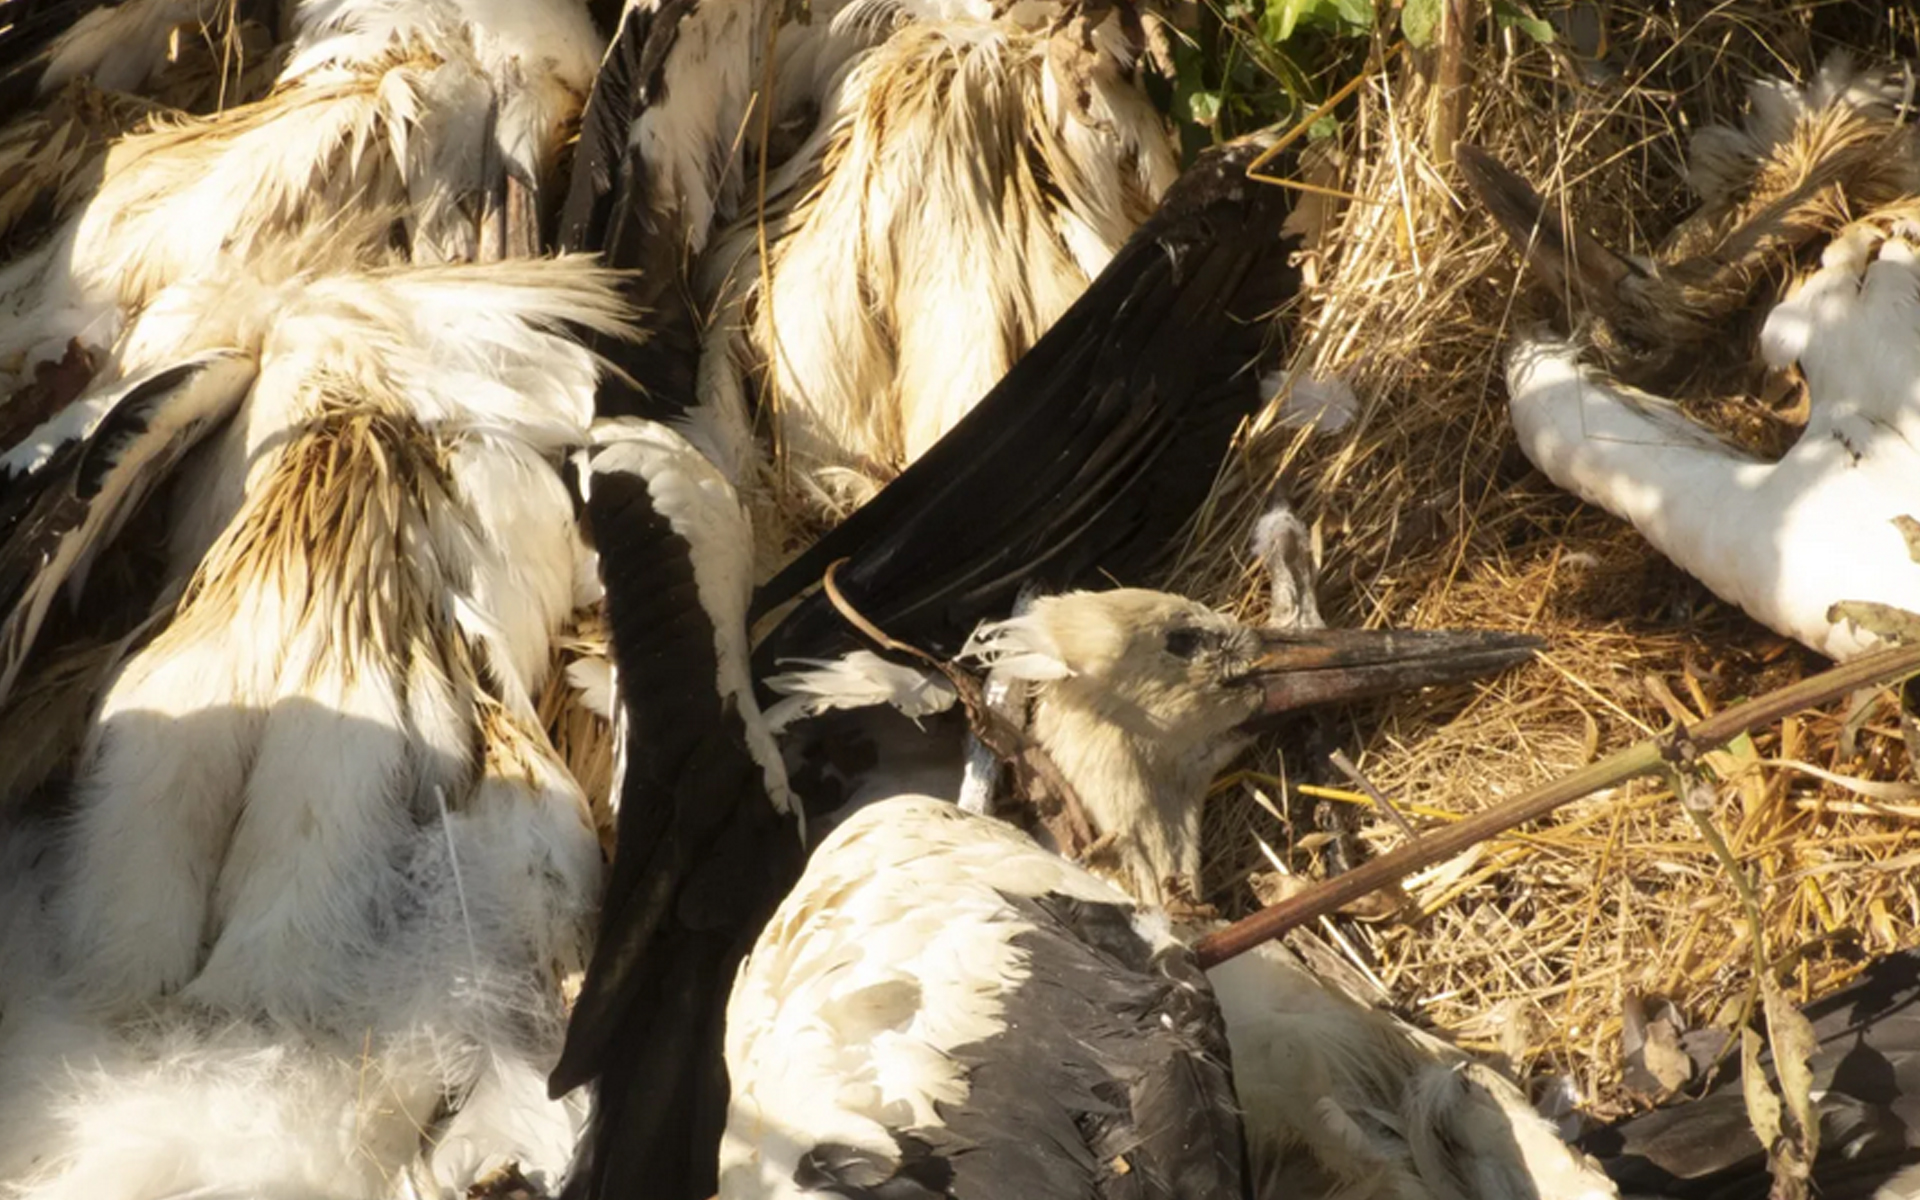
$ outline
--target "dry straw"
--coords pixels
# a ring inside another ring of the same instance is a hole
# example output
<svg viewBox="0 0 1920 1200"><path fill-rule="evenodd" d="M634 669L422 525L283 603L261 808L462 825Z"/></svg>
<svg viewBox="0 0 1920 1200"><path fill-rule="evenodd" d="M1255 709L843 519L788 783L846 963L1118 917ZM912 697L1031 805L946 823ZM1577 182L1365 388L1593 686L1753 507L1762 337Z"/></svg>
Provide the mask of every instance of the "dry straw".
<svg viewBox="0 0 1920 1200"><path fill-rule="evenodd" d="M1649 253L1690 208L1683 170L1691 130L1739 116L1749 78L1803 78L1837 46L1867 61L1914 53L1917 17L1900 5L1734 1L1563 8L1576 35L1548 48L1488 23L1465 35L1466 86L1448 97L1422 83L1433 58L1409 54L1370 75L1340 135L1307 154L1310 183L1363 200L1302 199L1315 231L1290 378L1340 378L1360 400L1353 425L1318 436L1272 421L1253 432L1219 486L1171 586L1256 617L1266 600L1244 544L1270 486L1287 494L1324 549L1321 603L1331 623L1530 630L1550 643L1540 662L1480 688L1415 698L1267 748L1221 786L1209 823L1212 898L1233 914L1255 906L1250 876L1278 871L1308 877L1405 842L1403 829L1323 762L1329 745L1361 746L1359 769L1419 825L1454 821L1656 732L1821 670L1825 662L1754 625L1660 559L1627 526L1556 491L1518 455L1505 419L1500 351L1513 327L1545 311L1525 294L1515 256L1465 192L1430 131L1457 128L1563 201L1572 217L1626 253ZM1413 878L1383 919L1325 921L1319 930L1349 968L1407 1012L1530 1071L1559 1073L1603 1116L1636 1103L1623 1084L1619 1033L1629 993L1666 995L1695 1025L1729 1020L1750 998L1752 933L1732 881L1662 784L1645 780L1588 800ZM1893 697L1879 692L1791 718L1715 756L1719 827L1760 888L1766 950L1804 1000L1845 982L1865 955L1920 945L1920 801ZM1755 378L1699 381L1691 406L1745 438L1783 442L1793 431L1747 393Z"/></svg>

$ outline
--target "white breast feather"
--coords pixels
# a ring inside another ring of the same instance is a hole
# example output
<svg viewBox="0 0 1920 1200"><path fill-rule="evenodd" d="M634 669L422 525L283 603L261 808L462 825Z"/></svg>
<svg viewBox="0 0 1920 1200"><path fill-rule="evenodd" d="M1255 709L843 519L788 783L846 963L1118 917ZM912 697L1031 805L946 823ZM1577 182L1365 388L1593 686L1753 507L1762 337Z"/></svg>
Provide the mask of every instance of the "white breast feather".
<svg viewBox="0 0 1920 1200"><path fill-rule="evenodd" d="M33 987L98 1026L61 1065L39 1057L31 1027L10 1005L0 1068L44 1075L55 1096L11 1092L0 1126L20 1104L55 1114L33 1151L32 1196L137 1197L199 1187L380 1197L408 1170L458 1191L506 1155L555 1179L569 1156L579 1112L543 1094L561 1032L560 974L578 970L601 861L582 797L531 720L531 700L577 582L571 506L555 470L565 443L584 437L596 367L566 327L613 329L621 311L607 276L581 259L476 268L404 269L286 283L269 318L224 327L261 329L256 383L227 437L192 463L181 491L200 506L190 524L214 531L198 579L169 625L129 661L108 690L80 765L74 815L45 865L65 961L40 961ZM116 1024L179 991L203 1012L265 1023L237 1041ZM436 1154L418 1163L422 1134L450 1099L456 1108ZM309 1047L266 1069L247 1065L275 1041ZM351 1161L347 1177L309 1190L301 1172ZM243 1154L207 1123L244 1110L231 1127L257 1147Z"/></svg>
<svg viewBox="0 0 1920 1200"><path fill-rule="evenodd" d="M1827 616L1837 601L1867 601L1920 611L1920 569L1898 522L1920 516L1920 263L1909 237L1862 225L1834 240L1814 278L1770 316L1761 344L1776 366L1798 360L1808 379L1812 410L1806 431L1778 464L1763 463L1717 442L1665 403L1611 383L1578 363L1571 346L1523 339L1509 357L1510 408L1522 448L1556 483L1632 522L1657 548L1724 598L1778 631L1836 658L1848 658L1878 644L1874 634Z"/></svg>
<svg viewBox="0 0 1920 1200"><path fill-rule="evenodd" d="M949 683L930 672L895 663L869 651L857 651L835 660L793 659L791 665L809 668L773 676L765 681L768 688L787 697L766 710L768 726L777 734L793 721L833 710L888 706L913 719L947 711L958 697Z"/></svg>
<svg viewBox="0 0 1920 1200"><path fill-rule="evenodd" d="M1001 1032L999 992L1025 978L1024 960L1011 941L1024 926L998 893L1035 896L1051 892L1103 903L1128 904L1126 896L999 822L965 815L947 801L904 795L870 806L850 818L816 849L803 880L782 904L743 966L728 1008L726 1057L735 1082L721 1158L721 1198L809 1196L792 1182L799 1158L820 1141L840 1142L890 1156L895 1148L886 1126L909 1122L941 1123L934 1103L961 1104L968 1093L961 1069L944 1051Z"/></svg>

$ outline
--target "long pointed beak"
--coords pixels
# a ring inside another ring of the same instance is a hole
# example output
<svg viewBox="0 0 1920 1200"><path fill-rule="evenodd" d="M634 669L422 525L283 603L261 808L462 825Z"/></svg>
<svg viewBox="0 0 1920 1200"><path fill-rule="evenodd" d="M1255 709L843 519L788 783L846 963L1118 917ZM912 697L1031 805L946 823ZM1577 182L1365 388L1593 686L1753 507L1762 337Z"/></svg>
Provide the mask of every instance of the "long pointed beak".
<svg viewBox="0 0 1920 1200"><path fill-rule="evenodd" d="M1275 631L1262 632L1263 652L1243 680L1257 680L1264 689L1264 702L1256 720L1311 706L1395 694L1427 686L1459 682L1490 675L1528 660L1544 643L1531 635L1486 631L1381 631L1341 630Z"/></svg>

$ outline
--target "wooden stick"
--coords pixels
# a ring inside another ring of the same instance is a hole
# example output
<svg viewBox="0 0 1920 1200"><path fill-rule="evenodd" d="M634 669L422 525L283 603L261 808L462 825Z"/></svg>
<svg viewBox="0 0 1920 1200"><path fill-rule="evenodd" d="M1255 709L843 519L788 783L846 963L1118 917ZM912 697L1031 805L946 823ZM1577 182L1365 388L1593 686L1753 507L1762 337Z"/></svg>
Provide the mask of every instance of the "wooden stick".
<svg viewBox="0 0 1920 1200"><path fill-rule="evenodd" d="M1901 646L1879 651L1724 710L1673 736L1642 742L1515 799L1425 834L1419 839L1205 937L1194 948L1201 967L1208 969L1421 869L1446 860L1487 839L1548 814L1595 791L1662 769L1678 746L1688 745L1700 751L1716 748L1745 733L1811 707L1833 701L1863 687L1883 686L1920 672L1920 646Z"/></svg>

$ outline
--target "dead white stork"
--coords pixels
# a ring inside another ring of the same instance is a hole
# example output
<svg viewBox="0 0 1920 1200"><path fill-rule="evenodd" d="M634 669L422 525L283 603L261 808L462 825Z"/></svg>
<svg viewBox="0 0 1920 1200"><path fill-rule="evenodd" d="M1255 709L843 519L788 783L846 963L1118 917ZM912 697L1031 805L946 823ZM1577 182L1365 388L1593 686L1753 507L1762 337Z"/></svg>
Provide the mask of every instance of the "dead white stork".
<svg viewBox="0 0 1920 1200"><path fill-rule="evenodd" d="M619 838L597 947L552 1084L558 1092L593 1082L595 1119L569 1192L588 1197L649 1193L698 1200L710 1196L728 1089L721 1054L721 1003L740 957L801 870L799 823L768 800L766 740L747 671L746 603L773 608L815 583L825 563L846 557L841 586L902 636L955 653L979 618L1007 608L1025 581L1065 587L1108 571L1135 579L1162 555L1210 485L1237 426L1260 402L1257 363L1270 338L1263 318L1298 278L1285 262L1285 192L1247 184L1243 166L1259 148L1243 144L1204 156L1096 282L958 428L787 572L753 595L751 542L733 483L691 441L660 426L647 436L679 445L679 456L611 444L594 456L587 513L605 584L621 716ZM805 596L753 650L755 679L787 657L828 657L850 647L850 631L820 596ZM638 397L672 418L694 407L684 389ZM691 380L694 372L668 358L658 379Z"/></svg>
<svg viewBox="0 0 1920 1200"><path fill-rule="evenodd" d="M0 821L9 874L0 912L0 1172L21 1196L139 1199L192 1193L364 1197L457 1193L506 1164L556 1180L572 1150L579 1113L545 1098L544 1077L560 1047L564 978L582 965L601 861L581 794L552 749L533 709L559 624L578 602L580 553L559 462L585 438L598 366L569 330L613 331L625 316L606 274L582 259L425 267L383 260L266 275L260 255L163 291L134 320L97 388L7 454L0 566L8 689L0 716L10 777Z"/></svg>
<svg viewBox="0 0 1920 1200"><path fill-rule="evenodd" d="M0 384L10 394L32 380L37 365L60 360L72 342L103 353L158 292L223 256L241 261L290 241L336 239L358 230L378 249L388 232L359 218L377 214L402 221L415 261L461 261L531 253L537 246L536 201L566 129L590 82L597 39L579 0L501 3L490 0L304 0L291 13L294 36L275 91L263 99L203 118L159 122L110 146L91 194L33 247L0 269L0 363L13 378Z"/></svg>
<svg viewBox="0 0 1920 1200"><path fill-rule="evenodd" d="M1102 838L1087 861L1144 905L1189 904L1199 893L1201 807L1213 777L1246 743L1248 727L1261 718L1319 703L1395 692L1495 671L1530 654L1532 639L1500 634L1344 631L1303 628L1250 628L1189 600L1159 592L1123 591L1042 597L1027 615L983 626L968 648L997 674L1025 681L1032 695L1031 736L1062 771ZM1233 1049L1235 1085L1245 1114L1256 1195L1274 1198L1323 1195L1597 1199L1610 1193L1604 1179L1560 1142L1513 1085L1444 1043L1349 997L1316 978L1282 948L1270 945L1209 971Z"/></svg>
<svg viewBox="0 0 1920 1200"><path fill-rule="evenodd" d="M1714 200L1743 178L1740 204L1723 199L1701 217L1711 249L1669 266L1642 267L1560 228L1531 189L1482 154L1463 154L1469 178L1522 246L1536 226L1546 232L1529 259L1593 310L1601 365L1589 365L1581 341L1526 335L1509 352L1508 379L1513 426L1527 456L1560 486L1630 521L1677 564L1768 627L1841 659L1873 647L1885 632L1886 610L1920 611L1920 135L1910 121L1912 78L1858 73L1833 62L1805 89L1772 84L1754 89L1754 115L1744 131L1708 130L1696 147L1696 173ZM1626 382L1677 382L1681 364L1702 359L1710 337L1725 341L1726 320L1795 250L1829 236L1818 269L1773 309L1760 336L1760 352L1776 371L1797 367L1805 379L1810 414L1796 444L1776 463L1735 448L1684 416L1674 404ZM1867 214L1841 228L1844 212Z"/></svg>
<svg viewBox="0 0 1920 1200"><path fill-rule="evenodd" d="M534 250L539 190L590 78L595 41L582 5L308 0L292 13L295 35L275 93L210 118L162 120L108 148L91 192L53 180L66 217L0 272L9 386L0 426L0 855L13 865L0 906L1 1175L22 1195L140 1199L184 1193L364 1197L458 1194L511 1165L542 1186L558 1181L584 1107L544 1095L601 873L591 822L534 709L561 621L589 595L561 464L586 438L599 366L574 335L621 336L629 323L609 276L582 260L433 266L445 260L505 260ZM43 363L72 358L75 378L41 388Z"/></svg>
<svg viewBox="0 0 1920 1200"><path fill-rule="evenodd" d="M855 506L944 436L1067 308L1149 213L1177 171L1170 134L1137 80L1145 52L1139 15L1128 5L1033 4L1013 6L850 3L839 8L820 32L794 31L796 39L875 39L835 71L817 97L818 124L790 157L769 164L765 213L748 210L703 263L701 288L720 312L706 367L715 389L752 396L770 416L774 435L814 498L837 512ZM821 57L803 42L795 58Z"/></svg>
<svg viewBox="0 0 1920 1200"><path fill-rule="evenodd" d="M623 844L649 846L645 866L612 890L602 942L570 1043L603 1053L595 1138L574 1179L582 1196L617 1194L622 1181L675 1160L661 1128L713 1151L717 1133L670 1083L691 1074L708 1088L732 1086L720 1195L967 1195L1011 1178L1026 1196L1126 1193L1127 1182L1173 1195L1245 1194L1236 1132L1221 1126L1217 1019L1161 915L999 823L920 796L883 799L849 818L824 844L743 967L729 1011L727 1075L701 1063L687 1029L708 1021L714 963L755 928L790 829L766 799L773 774L762 717L737 672L745 640L708 615L736 613L748 590L739 507L721 474L684 440L656 429L613 442L594 456L590 505L622 669L671 686L624 689ZM1494 636L1261 632L1164 593L1120 592L1056 597L981 636L1000 666L1040 680L1037 721L1081 794L1109 787L1120 879L1148 879L1195 856L1196 809L1212 772L1263 711L1479 672L1525 655L1531 642ZM1220 975L1229 1038L1246 1043L1246 1092L1261 1195L1606 1196L1607 1185L1533 1117L1515 1090L1442 1045L1334 993L1279 953L1237 963ZM655 1176L657 1192L694 1195L708 1183ZM1169 1110L1183 1118L1174 1139L1161 1140ZM1074 757L1064 743L1091 736L1089 753Z"/></svg>
<svg viewBox="0 0 1920 1200"><path fill-rule="evenodd" d="M1217 1015L1164 917L1000 823L912 795L872 804L837 829L764 931L733 992L727 1042L732 1105L720 1159L720 1196L973 1194L1016 1186L1024 1196L1126 1193L1120 1176L1165 1195L1248 1195L1222 1069ZM627 754L623 833L645 819L655 831L647 867L691 873L677 897L638 876L599 956L622 965L609 994L657 1019L600 1045L644 1064L631 1094L599 1087L601 1136L577 1179L588 1196L647 1166L620 1132L652 1135L662 1117L700 1127L663 1081L698 1066L686 1038L661 1035L700 1018L705 960L722 955L765 890L770 862L699 853L699 842L754 845L783 826L764 798L774 775L761 717L738 671L744 641L704 614L737 612L747 593L737 505L719 472L683 440L644 426L595 454L590 494L620 661L671 687L626 692ZM1472 635L1261 634L1175 596L1121 591L1054 598L982 637L1003 668L1079 689L1060 699L1049 745L1114 729L1138 752L1063 759L1082 794L1109 784L1122 861L1174 847L1165 860L1184 861L1190 818L1152 793L1165 785L1194 810L1220 757L1262 711L1484 671L1526 653L1530 642ZM1261 1087L1241 1097L1265 1125L1252 1133L1275 1198L1378 1182L1378 1194L1600 1196L1607 1190L1498 1080L1476 1078L1464 1057L1331 993L1283 957L1227 973ZM685 565L660 588L662 560ZM747 802L712 805L730 787Z"/></svg>
<svg viewBox="0 0 1920 1200"><path fill-rule="evenodd" d="M763 0L695 5L649 0L629 5L590 102L567 226L579 246L608 250L615 264L649 269L638 287L682 318L675 337L707 341L697 380L701 407L727 423L724 438L703 441L736 479L745 466L743 413L771 419L774 441L791 454L803 492L843 513L929 448L994 385L1104 267L1177 174L1170 135L1137 82L1147 28L1131 6L851 3L812 7L806 23L774 15ZM692 391L688 378L657 386L646 349L629 372L652 392Z"/></svg>
<svg viewBox="0 0 1920 1200"><path fill-rule="evenodd" d="M880 800L849 819L821 848L744 967L729 1013L728 1055L735 1088L720 1190L725 1198L842 1194L975 1195L990 1162L1025 1182L1021 1195L1127 1195L1130 1171L1147 1171L1149 1194L1221 1194L1224 1176L1153 1192L1166 1169L1049 1131L1085 1099L1047 1071L1071 1050L1076 1019L1131 1045L1143 1032L1090 1015L1062 1017L1059 974L1071 974L1081 998L1136 994L1148 953L1169 945L1142 932L1165 918L1159 900L1192 902L1201 805L1214 772L1244 743L1251 722L1306 705L1468 677L1525 657L1533 643L1512 636L1253 629L1176 595L1126 590L1039 598L1027 615L983 627L969 652L1033 686L1033 739L1056 764L1102 836L1087 863L1126 889L1093 893L1087 871L1056 859L1043 869L1037 846L984 818L940 814L924 796ZM1226 1030L1251 1163L1247 1194L1263 1197L1374 1196L1593 1198L1613 1194L1603 1175L1560 1141L1514 1086L1458 1051L1321 983L1281 948L1268 947L1208 972ZM1157 1130L1156 1115L1122 1102L1133 1075L1090 1085L1121 1134L1080 1113L1080 1126L1123 1144ZM1127 920L1083 921L1090 900L1118 905Z"/></svg>
<svg viewBox="0 0 1920 1200"><path fill-rule="evenodd" d="M1468 676L1525 656L1528 640L1500 635L1343 633L1321 629L1314 614L1312 570L1284 504L1262 519L1254 543L1293 619L1255 630L1181 597L1137 590L1036 598L1022 616L981 627L967 651L995 667L989 685L1012 681L1032 699L1032 737L1066 779L1099 836L1087 864L1131 893L1130 903L1174 902L1184 912L1198 891L1201 807L1214 774L1245 744L1249 724L1298 706ZM1278 1199L1308 1196L1605 1197L1611 1188L1586 1160L1568 1151L1512 1084L1442 1041L1359 1002L1316 977L1279 945L1270 945L1210 970L1234 1054L1234 1086L1246 1118L1254 1195ZM862 654L772 681L789 695L777 717L881 702L923 718L944 699L939 688L910 686L917 672ZM903 733L869 739L883 757L852 792L851 804L884 796L888 782L926 780L939 761L926 750L902 754ZM858 1007L823 998L841 979L825 972L814 987L819 1008L792 1021L833 1029L838 1014ZM892 819L864 811L868 856ZM744 1194L785 1194L762 1169ZM847 930L821 915L812 943ZM794 956L769 950L770 972L787 971ZM956 772L949 752L946 779L936 794L950 794ZM919 915L901 911L901 927L911 930ZM910 878L922 883L931 869L918 863ZM896 884L877 880L868 890L877 896ZM899 1072L876 1071L876 1081L903 1077ZM938 1028L925 1021L902 1034ZM824 736L846 733L837 720ZM739 1047L734 1062L755 1061Z"/></svg>

